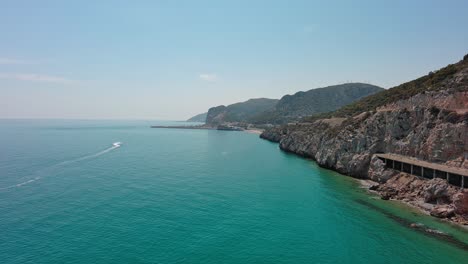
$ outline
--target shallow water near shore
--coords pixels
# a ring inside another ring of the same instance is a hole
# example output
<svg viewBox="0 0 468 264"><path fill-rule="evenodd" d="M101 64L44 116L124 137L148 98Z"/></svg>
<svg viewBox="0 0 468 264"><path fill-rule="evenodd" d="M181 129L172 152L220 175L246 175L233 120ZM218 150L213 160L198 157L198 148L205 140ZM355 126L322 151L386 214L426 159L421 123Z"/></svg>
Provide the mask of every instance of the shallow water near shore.
<svg viewBox="0 0 468 264"><path fill-rule="evenodd" d="M128 121L0 120L0 258L3 263L465 263L468 258L468 233L461 228L440 221L399 203L380 200L369 194L353 179L319 167L313 162L279 150L277 144L259 139L258 135L231 131L201 130L150 129L150 125L172 125L166 122ZM409 223L421 223L426 228L443 232L448 239L409 227ZM114 142L123 142L116 148Z"/></svg>

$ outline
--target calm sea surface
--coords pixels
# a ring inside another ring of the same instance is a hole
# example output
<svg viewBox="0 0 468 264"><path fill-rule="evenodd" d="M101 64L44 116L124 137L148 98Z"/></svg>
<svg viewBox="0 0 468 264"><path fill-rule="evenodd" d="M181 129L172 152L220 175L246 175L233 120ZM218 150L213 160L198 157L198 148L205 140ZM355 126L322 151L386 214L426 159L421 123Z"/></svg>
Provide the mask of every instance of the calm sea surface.
<svg viewBox="0 0 468 264"><path fill-rule="evenodd" d="M260 139L257 135L240 132L197 130L151 129L150 124L170 124L166 122L127 121L0 120L0 263L319 263L468 263L468 232L418 213L398 203L380 200L368 194L352 179L319 167L313 162L280 151L277 145ZM410 223L420 223L429 228L443 232L448 235L432 236L409 227ZM113 142L123 142L120 147L113 146Z"/></svg>

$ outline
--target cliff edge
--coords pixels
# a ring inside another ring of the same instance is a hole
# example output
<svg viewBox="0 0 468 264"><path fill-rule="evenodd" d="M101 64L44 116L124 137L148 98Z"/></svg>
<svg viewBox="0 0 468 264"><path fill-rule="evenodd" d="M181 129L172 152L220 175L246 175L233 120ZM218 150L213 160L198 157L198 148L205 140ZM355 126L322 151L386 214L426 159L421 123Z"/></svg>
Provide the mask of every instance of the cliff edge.
<svg viewBox="0 0 468 264"><path fill-rule="evenodd" d="M397 174L381 168L378 174L378 168L371 168L373 155L377 153L392 153L468 170L468 55L463 60L415 80L367 97L334 112L306 118L302 122L271 128L263 132L260 137L278 143L282 150L313 159L320 165L357 178L368 179L384 184ZM468 193L461 191L463 197L457 199L466 202L468 198ZM448 205L453 206L453 194L447 200ZM389 198L398 198L397 194ZM420 184L419 188L426 188ZM468 214L465 219L468 223Z"/></svg>

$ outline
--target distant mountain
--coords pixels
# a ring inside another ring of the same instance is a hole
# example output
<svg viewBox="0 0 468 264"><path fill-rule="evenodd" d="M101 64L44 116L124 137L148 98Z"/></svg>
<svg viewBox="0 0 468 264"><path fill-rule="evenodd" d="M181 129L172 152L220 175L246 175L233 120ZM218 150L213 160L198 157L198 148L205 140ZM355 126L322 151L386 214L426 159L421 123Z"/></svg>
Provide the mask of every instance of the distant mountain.
<svg viewBox="0 0 468 264"><path fill-rule="evenodd" d="M206 122L207 112L200 114L194 116L187 120L187 122L204 122L202 123Z"/></svg>
<svg viewBox="0 0 468 264"><path fill-rule="evenodd" d="M206 121L207 124L214 125L220 124L224 122L247 122L251 118L263 112L271 110L274 108L278 101L277 99L260 98L256 99L251 99L247 101L239 103L232 104L227 106L222 105L220 106L210 108L207 114Z"/></svg>
<svg viewBox="0 0 468 264"><path fill-rule="evenodd" d="M333 111L367 96L383 91L384 89L374 85L362 83L348 83L343 84L314 89L307 91L283 96L280 100L263 98L253 99L244 102L232 104L227 106L222 105L210 108L206 117L206 123L209 125L217 125L226 122L240 122L260 124L280 124L299 120L305 117L327 112Z"/></svg>
<svg viewBox="0 0 468 264"><path fill-rule="evenodd" d="M263 124L268 123L276 124L289 122L298 120L304 117L335 110L345 105L349 104L362 98L379 92L384 91L384 89L374 85L362 83L348 83L344 84L331 86L309 90L305 92L298 92L292 95L286 95L282 97L273 109L261 113L250 118L249 122L254 123L259 123Z"/></svg>

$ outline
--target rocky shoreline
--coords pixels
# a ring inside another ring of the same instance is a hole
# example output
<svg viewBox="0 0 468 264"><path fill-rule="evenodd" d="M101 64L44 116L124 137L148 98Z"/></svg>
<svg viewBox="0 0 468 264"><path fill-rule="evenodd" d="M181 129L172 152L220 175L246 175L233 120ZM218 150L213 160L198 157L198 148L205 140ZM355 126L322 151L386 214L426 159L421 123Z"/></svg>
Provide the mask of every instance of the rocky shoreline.
<svg viewBox="0 0 468 264"><path fill-rule="evenodd" d="M457 135L464 135L467 127L464 116L460 118L461 122L448 122L444 120L444 114L432 115L430 109L415 109L414 111L404 110L370 113L346 120L319 120L312 124L295 124L267 130L259 137L278 143L281 150L315 160L319 166L330 169L356 178L371 180L376 183L369 187L384 199L399 200L416 207L433 216L446 219L451 222L463 225L468 225L468 192L459 188L448 184L445 180L439 179L428 180L386 169L382 161L375 157L375 153L396 153L415 156L431 161L443 159L444 163L463 168L467 162L462 158L464 149Z"/></svg>
<svg viewBox="0 0 468 264"><path fill-rule="evenodd" d="M395 154L431 163L444 165L463 170L468 170L468 85L468 58L460 64L457 72L436 84L444 89L428 89L411 97L382 106L372 111L364 111L351 117L334 117L318 119L279 126L267 129L259 136L263 139L278 143L281 150L314 160L318 165L355 178L370 180L377 183L370 186L371 191L377 192L382 198L402 201L418 208L431 215L457 224L468 225L468 190L448 184L445 180L437 178L429 180L387 169L383 163L374 155L381 153Z"/></svg>
<svg viewBox="0 0 468 264"><path fill-rule="evenodd" d="M418 210L423 213L429 215L439 218L453 224L456 224L468 230L468 219L467 215L468 211L468 192L452 186L440 179L435 179L429 180L420 178L404 173L397 173L393 178L385 183L380 183L370 180L358 180L362 188L366 189L371 193L378 195L381 199L398 201Z"/></svg>

